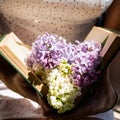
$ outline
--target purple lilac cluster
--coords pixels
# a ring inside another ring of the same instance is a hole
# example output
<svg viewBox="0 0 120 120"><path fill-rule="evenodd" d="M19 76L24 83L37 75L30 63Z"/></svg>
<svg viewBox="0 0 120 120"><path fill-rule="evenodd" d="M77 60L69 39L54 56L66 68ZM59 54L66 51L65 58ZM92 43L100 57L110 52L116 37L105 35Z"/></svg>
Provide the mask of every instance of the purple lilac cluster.
<svg viewBox="0 0 120 120"><path fill-rule="evenodd" d="M42 36L39 36L36 40L32 45L32 49L30 54L27 59L27 63L28 67L32 68L33 64L37 64L36 63L48 69L52 69L56 67L60 64L61 60L64 59L72 66L72 73L70 77L71 77L75 84L82 87L87 85L90 84L98 79L98 75L100 72L98 68L98 67L100 63L100 53L102 48L100 44L93 41L85 41L81 43L82 42L77 41L76 40L74 44L70 43L67 43L65 39L56 35L46 33Z"/></svg>
<svg viewBox="0 0 120 120"><path fill-rule="evenodd" d="M85 86L92 83L93 82L97 80L100 73L100 71L99 67L101 59L100 60L100 56L101 48L102 50L101 44L99 44L93 41L86 41L82 43L78 42L77 41L77 45L74 47L76 48L74 52L74 57L73 55L72 62L70 58L70 60L73 65L74 64L73 68L72 68L74 72L74 74L72 74L73 79L77 85L84 87Z"/></svg>
<svg viewBox="0 0 120 120"><path fill-rule="evenodd" d="M41 65L46 68L51 69L52 69L57 66L60 62L60 61L64 54L64 48L65 50L67 43L66 45L66 41L63 38L59 37L56 35L51 35L47 33L42 36L39 36L33 44L32 42L32 48L31 52L32 52L28 58L27 61L28 67L32 67L34 63L37 63Z"/></svg>

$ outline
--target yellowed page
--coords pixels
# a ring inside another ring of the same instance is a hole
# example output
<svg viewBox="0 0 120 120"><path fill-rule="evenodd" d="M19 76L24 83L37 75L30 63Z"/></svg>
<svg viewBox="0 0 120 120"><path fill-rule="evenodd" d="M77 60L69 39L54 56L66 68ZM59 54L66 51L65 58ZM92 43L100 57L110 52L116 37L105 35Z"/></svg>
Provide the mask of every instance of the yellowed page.
<svg viewBox="0 0 120 120"><path fill-rule="evenodd" d="M117 36L120 36L120 35L114 32L107 30L103 28L94 26L93 28L85 39L85 40L90 41L88 40L93 40L98 42L101 43L108 37L107 42L106 40L105 46L104 46L102 51L101 54L102 58L106 53L108 49L109 49L111 45L114 41Z"/></svg>
<svg viewBox="0 0 120 120"><path fill-rule="evenodd" d="M25 59L27 56L29 52L29 49L24 46L23 45L22 41L20 41L13 33L9 33L11 34L8 34L0 44L0 47L5 46L7 46L13 53L16 57L18 57L19 60L24 64L25 64ZM8 51L7 51L8 53L10 52Z"/></svg>

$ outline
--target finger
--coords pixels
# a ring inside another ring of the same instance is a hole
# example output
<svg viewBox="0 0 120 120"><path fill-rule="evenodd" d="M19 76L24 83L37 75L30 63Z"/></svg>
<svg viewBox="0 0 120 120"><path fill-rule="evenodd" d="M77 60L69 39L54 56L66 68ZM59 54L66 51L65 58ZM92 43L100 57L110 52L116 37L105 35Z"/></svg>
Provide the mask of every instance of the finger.
<svg viewBox="0 0 120 120"><path fill-rule="evenodd" d="M41 105L44 111L44 113L48 112L53 111L52 106L51 108L46 99L47 98L42 97L41 95L37 93L38 98L37 102Z"/></svg>

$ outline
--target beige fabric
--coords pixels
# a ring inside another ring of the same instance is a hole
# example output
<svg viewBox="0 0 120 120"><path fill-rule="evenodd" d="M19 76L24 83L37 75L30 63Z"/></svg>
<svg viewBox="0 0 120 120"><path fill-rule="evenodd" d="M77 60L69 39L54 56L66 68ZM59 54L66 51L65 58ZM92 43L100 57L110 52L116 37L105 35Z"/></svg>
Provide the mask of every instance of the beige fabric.
<svg viewBox="0 0 120 120"><path fill-rule="evenodd" d="M4 14L5 19L8 21L8 25L12 31L14 31L17 35L19 37L25 42L29 44L40 34L44 34L45 32L54 33L64 37L69 41L79 40L83 40L94 24L95 23L95 19L105 11L112 2L114 0L1 0L0 3L0 12Z"/></svg>
<svg viewBox="0 0 120 120"><path fill-rule="evenodd" d="M47 118L43 117L42 113L41 106L39 105L35 102L29 99L25 99L20 95L14 92L9 89L1 82L0 83L0 120L8 119L10 120L15 119L13 120L21 119L26 120L24 119L33 120L48 120ZM109 111L104 113L98 114L94 116L90 116L93 118L87 118L83 120L113 120L114 118L113 119L113 114L112 110ZM32 118L34 119L31 119ZM100 119L97 119L98 118Z"/></svg>
<svg viewBox="0 0 120 120"><path fill-rule="evenodd" d="M40 105L39 105L35 102L31 100L26 98L25 100L24 97L20 95L15 92L14 92L9 89L0 81L0 120L18 118L42 118L40 119L45 118L42 115L42 110Z"/></svg>

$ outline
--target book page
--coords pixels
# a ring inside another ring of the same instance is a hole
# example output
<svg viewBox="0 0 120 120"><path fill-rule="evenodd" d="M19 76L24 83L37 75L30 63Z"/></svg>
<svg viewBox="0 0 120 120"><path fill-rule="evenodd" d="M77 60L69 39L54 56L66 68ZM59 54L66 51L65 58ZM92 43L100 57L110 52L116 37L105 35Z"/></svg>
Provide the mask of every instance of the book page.
<svg viewBox="0 0 120 120"><path fill-rule="evenodd" d="M116 33L105 29L100 27L93 27L93 28L85 39L85 40L89 41L90 40L98 41L96 42L101 43L108 37L108 38L103 49L102 48L101 56L103 57L106 53L109 48L114 41L117 36L120 36L120 35Z"/></svg>
<svg viewBox="0 0 120 120"><path fill-rule="evenodd" d="M24 45L13 33L11 33L7 35L0 43L0 48L1 54L15 67L18 71L19 69L19 71L24 77L28 77L28 74L29 70L28 72L27 67L25 61L26 58L29 53L29 49L26 47Z"/></svg>
<svg viewBox="0 0 120 120"><path fill-rule="evenodd" d="M0 42L0 47L7 46L16 57L18 57L18 58L25 66L25 59L29 53L29 49L23 45L25 44L21 43L23 42L21 41L12 33L9 34L4 38L5 39ZM9 54L9 51L5 51L8 52Z"/></svg>
<svg viewBox="0 0 120 120"><path fill-rule="evenodd" d="M46 88L40 80L39 80L37 85L34 85L34 83L32 83L33 80L40 79L32 73L32 72L27 69L27 64L26 66L25 60L30 51L30 47L22 43L24 42L20 41L14 33L11 33L7 35L2 39L1 38L0 45L0 55L2 55L6 60L7 61L23 76L28 83L30 83L30 84L38 93L41 97L45 96Z"/></svg>
<svg viewBox="0 0 120 120"><path fill-rule="evenodd" d="M107 38L106 42L102 50L100 55L103 59L103 63L106 69L107 67L113 59L119 50L120 48L120 34L114 32L103 28L94 26L86 38L85 41L88 40L86 41L92 40L97 41L95 42L101 43Z"/></svg>

